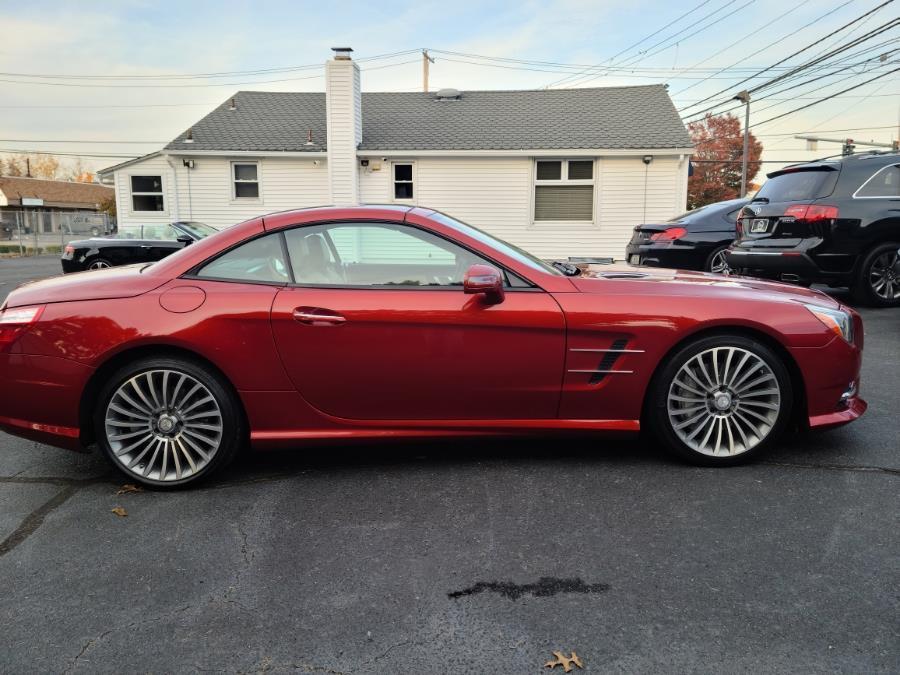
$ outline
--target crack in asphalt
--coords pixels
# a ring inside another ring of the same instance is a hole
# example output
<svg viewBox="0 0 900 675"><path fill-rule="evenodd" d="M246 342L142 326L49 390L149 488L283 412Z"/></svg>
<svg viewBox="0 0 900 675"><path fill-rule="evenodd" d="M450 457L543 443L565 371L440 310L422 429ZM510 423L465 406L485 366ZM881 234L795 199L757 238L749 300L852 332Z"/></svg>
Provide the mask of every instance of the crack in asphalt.
<svg viewBox="0 0 900 675"><path fill-rule="evenodd" d="M805 463L799 462L786 462L770 460L761 460L758 464L787 468L814 469L836 471L866 472L873 473L886 473L890 475L900 475L900 469L894 468L876 466L858 465L828 464Z"/></svg>

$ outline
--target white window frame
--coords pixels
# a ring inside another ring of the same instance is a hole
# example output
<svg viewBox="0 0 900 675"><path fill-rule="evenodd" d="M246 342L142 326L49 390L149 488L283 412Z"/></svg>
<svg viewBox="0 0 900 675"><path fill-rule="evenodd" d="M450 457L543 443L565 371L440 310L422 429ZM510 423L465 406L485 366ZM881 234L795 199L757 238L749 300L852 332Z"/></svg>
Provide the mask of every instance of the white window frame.
<svg viewBox="0 0 900 675"><path fill-rule="evenodd" d="M570 158L556 157L542 157L534 159L532 173L531 206L531 219L532 225L556 224L583 225L588 224L595 224L596 220L597 194L597 160L593 157L574 157ZM536 202L537 186L555 186L558 185L592 185L592 211L590 220L536 220ZM592 163L592 177L588 179L568 179L568 166L569 162L589 161ZM561 162L561 179L538 180L537 175L539 162Z"/></svg>
<svg viewBox="0 0 900 675"><path fill-rule="evenodd" d="M128 205L130 214L136 214L146 216L150 214L161 216L168 214L167 185L165 173L156 173L145 171L127 174L128 194ZM133 196L148 196L161 196L163 201L163 209L160 211L141 211L134 208ZM132 189L132 177L156 177L159 176L161 188L159 192L134 192Z"/></svg>
<svg viewBox="0 0 900 675"><path fill-rule="evenodd" d="M261 203L263 194L261 162L257 160L232 160L230 163L230 171L229 175L230 185L231 201L235 203ZM236 179L236 167L240 165L256 165L256 181ZM238 197L236 191L236 184L239 183L256 183L258 191L257 197Z"/></svg>
<svg viewBox="0 0 900 675"><path fill-rule="evenodd" d="M874 173L853 193L852 197L855 199L897 199L898 195L859 195L858 193L870 182L883 171L894 168L900 169L900 164L889 164L879 169Z"/></svg>
<svg viewBox="0 0 900 675"><path fill-rule="evenodd" d="M390 175L390 183L391 199L393 203L411 204L415 204L418 196L418 192L417 171L416 162L411 160L396 160L391 162ZM403 183L411 183L413 190L413 196L411 199L397 198L395 189L398 182ZM395 177L395 167L400 165L405 166L407 165L411 166L411 181L397 181Z"/></svg>

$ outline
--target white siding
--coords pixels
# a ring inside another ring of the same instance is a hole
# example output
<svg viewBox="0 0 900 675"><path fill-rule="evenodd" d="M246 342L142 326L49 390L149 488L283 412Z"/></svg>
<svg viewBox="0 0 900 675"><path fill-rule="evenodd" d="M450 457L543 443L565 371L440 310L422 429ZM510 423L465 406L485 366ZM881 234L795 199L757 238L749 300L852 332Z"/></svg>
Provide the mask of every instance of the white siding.
<svg viewBox="0 0 900 675"><path fill-rule="evenodd" d="M359 200L358 177L357 167L358 161L356 152L362 137L361 116L360 72L356 63L350 60L331 60L326 63L326 117L330 203L338 205L356 205Z"/></svg>
<svg viewBox="0 0 900 675"><path fill-rule="evenodd" d="M415 204L438 209L489 232L542 257L593 256L611 256L621 260L633 227L642 222L644 211L644 165L640 157L618 158L600 157L595 182L595 223L534 222L532 210L533 186L533 160L529 158L420 158L416 160ZM687 161L680 162L677 157L656 156L647 169L647 220L666 219L682 211L686 202ZM363 203L390 203L392 199L390 162L383 162L380 171L360 170L360 191Z"/></svg>
<svg viewBox="0 0 900 675"><path fill-rule="evenodd" d="M596 241L597 255L613 256L618 259L623 259L625 246L630 238L634 226L646 222L658 222L666 220L684 210L686 199L686 161L681 163L677 157L655 157L648 167L638 158L603 158L600 162L599 198L598 211L599 232Z"/></svg>
<svg viewBox="0 0 900 675"><path fill-rule="evenodd" d="M156 158L127 167L115 175L120 224L156 222L191 219L203 222L217 228L223 228L254 217L277 211L323 205L328 202L327 161L298 158L258 158L261 198L257 200L232 199L231 161L253 161L247 158L203 157L194 158L194 170L189 170L183 166L181 157L172 158L177 170L170 167L164 158ZM131 214L128 174L163 173L166 192L166 214Z"/></svg>
<svg viewBox="0 0 900 675"><path fill-rule="evenodd" d="M543 257L590 256L612 256L621 260L633 226L644 221L644 187L645 167L640 158L599 157L595 181L595 222L585 224L532 222L533 166L532 158L407 158L403 159L415 162L414 204L438 209ZM115 174L120 224L170 221L192 218L220 228L274 211L330 204L327 161L299 158L259 158L260 200L233 200L230 161L246 158L197 157L190 175L190 191L181 156L173 158L177 172L160 156L125 168ZM647 169L646 221L664 220L684 210L687 185L687 158L656 155ZM391 162L371 157L367 168L360 168L354 154L353 162L361 203L392 203ZM135 174L163 174L167 212L160 214L131 214L128 176Z"/></svg>
<svg viewBox="0 0 900 675"><path fill-rule="evenodd" d="M176 219L175 195L173 186L174 180L172 169L166 159L160 155L131 165L115 173L114 183L116 194L117 222L121 224L167 223ZM132 205L130 179L134 175L158 175L162 177L163 184L164 212L132 212Z"/></svg>

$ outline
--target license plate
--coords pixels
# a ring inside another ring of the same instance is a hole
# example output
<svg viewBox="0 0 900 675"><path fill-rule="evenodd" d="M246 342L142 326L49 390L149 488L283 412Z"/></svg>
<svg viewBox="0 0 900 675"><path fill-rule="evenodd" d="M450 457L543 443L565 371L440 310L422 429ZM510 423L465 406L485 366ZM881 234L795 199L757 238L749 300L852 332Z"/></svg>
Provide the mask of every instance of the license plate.
<svg viewBox="0 0 900 675"><path fill-rule="evenodd" d="M633 265L640 265L641 260L640 255L639 255L634 254L630 256L630 264Z"/></svg>
<svg viewBox="0 0 900 675"><path fill-rule="evenodd" d="M751 223L750 232L753 233L763 233L767 231L768 225L768 219L753 219Z"/></svg>

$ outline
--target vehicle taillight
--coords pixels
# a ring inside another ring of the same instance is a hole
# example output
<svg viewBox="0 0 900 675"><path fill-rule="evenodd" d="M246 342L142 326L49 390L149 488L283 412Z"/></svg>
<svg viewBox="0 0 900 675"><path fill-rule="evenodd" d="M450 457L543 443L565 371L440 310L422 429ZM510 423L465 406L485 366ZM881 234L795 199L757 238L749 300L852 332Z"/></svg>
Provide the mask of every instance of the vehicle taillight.
<svg viewBox="0 0 900 675"><path fill-rule="evenodd" d="M673 227L660 232L655 233L650 237L651 241L671 241L679 239L683 237L687 234L687 229L680 227Z"/></svg>
<svg viewBox="0 0 900 675"><path fill-rule="evenodd" d="M839 210L836 206L812 204L799 204L789 206L785 211L784 216L790 217L807 222L813 222L827 220L833 220L839 218Z"/></svg>
<svg viewBox="0 0 900 675"><path fill-rule="evenodd" d="M0 349L11 345L19 336L25 332L40 319L45 307L43 304L39 306L21 307L3 310L0 314Z"/></svg>

